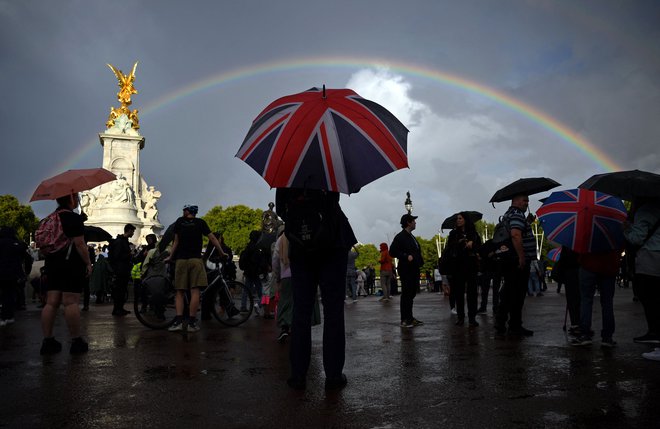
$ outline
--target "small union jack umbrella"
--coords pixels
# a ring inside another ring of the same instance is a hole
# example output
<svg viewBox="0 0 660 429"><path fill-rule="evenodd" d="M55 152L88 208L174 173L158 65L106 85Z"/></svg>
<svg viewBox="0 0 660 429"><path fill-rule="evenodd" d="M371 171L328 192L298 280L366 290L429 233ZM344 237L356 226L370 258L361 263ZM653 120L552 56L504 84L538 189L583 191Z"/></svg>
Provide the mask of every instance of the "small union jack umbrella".
<svg viewBox="0 0 660 429"><path fill-rule="evenodd" d="M556 247L558 248L554 248L549 251L546 257L551 261L556 262L559 260L561 253L561 247Z"/></svg>
<svg viewBox="0 0 660 429"><path fill-rule="evenodd" d="M621 200L608 194L582 189L571 189L562 191L553 192L536 212L548 240L568 247L578 253L594 253L622 249L624 242L622 222L627 218L626 210Z"/></svg>
<svg viewBox="0 0 660 429"><path fill-rule="evenodd" d="M271 187L321 189L348 194L357 192L365 185L396 170L408 167L407 154L407 128L388 110L376 103L363 98L350 89L328 89L312 88L304 92L280 98L265 108L254 121L236 155L261 175Z"/></svg>

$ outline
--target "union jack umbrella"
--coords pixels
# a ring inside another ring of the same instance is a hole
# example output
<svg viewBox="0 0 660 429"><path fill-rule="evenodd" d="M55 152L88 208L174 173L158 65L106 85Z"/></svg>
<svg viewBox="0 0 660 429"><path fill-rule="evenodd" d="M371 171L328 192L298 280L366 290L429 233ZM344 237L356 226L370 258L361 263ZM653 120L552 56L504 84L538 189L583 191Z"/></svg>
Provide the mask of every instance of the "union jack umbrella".
<svg viewBox="0 0 660 429"><path fill-rule="evenodd" d="M272 188L296 188L321 189L348 194L357 192L365 185L396 170L408 167L407 154L407 128L390 112L378 104L363 98L350 89L328 89L312 88L303 92L278 99L265 108L256 118L236 155L261 175Z"/></svg>
<svg viewBox="0 0 660 429"><path fill-rule="evenodd" d="M549 251L546 257L551 261L556 262L559 260L561 253L561 247L556 247L558 248L554 248Z"/></svg>
<svg viewBox="0 0 660 429"><path fill-rule="evenodd" d="M561 191L553 192L536 212L548 240L568 247L578 253L593 253L619 249L623 248L624 241L622 224L627 216L626 210L621 200L608 194L582 189L572 189Z"/></svg>

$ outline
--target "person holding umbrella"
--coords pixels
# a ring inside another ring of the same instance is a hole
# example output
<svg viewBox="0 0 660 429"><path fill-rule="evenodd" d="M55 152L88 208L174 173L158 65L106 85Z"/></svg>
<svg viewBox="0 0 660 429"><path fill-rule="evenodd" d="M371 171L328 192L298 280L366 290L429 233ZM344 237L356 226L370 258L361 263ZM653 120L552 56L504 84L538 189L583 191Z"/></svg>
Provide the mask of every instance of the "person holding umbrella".
<svg viewBox="0 0 660 429"><path fill-rule="evenodd" d="M476 320L478 295L477 288L478 261L477 254L482 241L476 231L474 224L466 212L461 212L456 217L455 228L450 232L445 250L446 254L451 255L452 275L452 293L455 297L457 313L456 326L463 326L465 315L465 296L467 291L467 300L469 327L480 326Z"/></svg>
<svg viewBox="0 0 660 429"><path fill-rule="evenodd" d="M285 222L285 234L289 242L289 259L293 297L293 310L290 353L291 375L287 382L292 389L301 390L306 389L306 379L311 357L311 334L312 316L318 287L320 289L323 306L323 365L326 377L325 390L342 389L348 382L343 370L345 359L345 334L344 315L345 277L349 250L357 241L352 229L339 204L339 193L320 190L293 188L278 188L276 192L276 211Z"/></svg>
<svg viewBox="0 0 660 429"><path fill-rule="evenodd" d="M519 194L512 198L510 207L503 216L503 221L507 222L513 249L506 252L512 255L503 261L502 268L504 283L500 295L500 302L496 318L495 330L500 336L506 332L506 324L508 320L508 332L513 335L532 336L534 332L522 327L522 310L527 290L531 260L536 257L536 245L530 225L525 215L529 205L529 195Z"/></svg>
<svg viewBox="0 0 660 429"><path fill-rule="evenodd" d="M70 240L70 244L55 252L45 256L45 266L48 277L47 290L47 300L41 314L42 329L44 337L40 351L40 355L49 355L61 352L62 346L53 336L53 328L56 315L60 304L64 304L64 315L72 341L70 354L81 354L88 351L88 344L80 335L80 295L92 271L92 266L86 244L84 240L84 226L82 216L72 211L79 205L79 199L77 194L69 194L56 199L58 206L57 211L64 235Z"/></svg>

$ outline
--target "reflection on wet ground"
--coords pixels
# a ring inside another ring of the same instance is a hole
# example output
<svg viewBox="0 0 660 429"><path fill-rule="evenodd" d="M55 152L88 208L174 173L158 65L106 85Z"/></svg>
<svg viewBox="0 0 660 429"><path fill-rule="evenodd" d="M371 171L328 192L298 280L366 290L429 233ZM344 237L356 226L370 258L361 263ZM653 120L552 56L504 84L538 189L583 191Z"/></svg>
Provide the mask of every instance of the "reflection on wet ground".
<svg viewBox="0 0 660 429"><path fill-rule="evenodd" d="M346 305L347 352L345 370L350 384L341 392L324 392L320 327L314 328L313 355L306 392L291 391L284 382L288 376L288 345L275 342L278 331L274 321L254 318L238 328L226 328L214 321L203 323L201 332L188 335L145 329L132 315L120 320L110 316L108 306L96 306L83 315L84 330L91 344L88 355L71 358L61 318L55 331L64 344L64 352L44 359L38 353L40 345L38 310L32 307L19 314L17 323L0 331L0 373L3 395L14 400L0 401L4 427L76 427L123 428L128 426L167 427L214 424L223 427L306 427L425 428L448 427L519 428L538 427L597 427L601 428L656 427L660 417L660 364L640 358L649 348L630 341L645 328L641 305L632 302L630 290L618 289L615 301L618 348L603 351L598 344L582 349L571 348L562 327L565 306L564 295L551 294L526 300L525 325L535 331L533 338L496 338L492 330L493 314L479 315L479 328L455 327L445 297L423 292L415 299L415 316L426 324L413 329L400 329L397 299L385 305L372 296ZM598 333L600 308L594 304L594 330Z"/></svg>

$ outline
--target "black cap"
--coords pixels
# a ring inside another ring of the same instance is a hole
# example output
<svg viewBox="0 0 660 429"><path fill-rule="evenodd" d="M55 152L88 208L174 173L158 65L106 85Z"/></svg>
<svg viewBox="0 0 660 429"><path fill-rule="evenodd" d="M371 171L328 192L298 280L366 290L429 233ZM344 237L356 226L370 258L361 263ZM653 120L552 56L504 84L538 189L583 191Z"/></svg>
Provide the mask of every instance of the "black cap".
<svg viewBox="0 0 660 429"><path fill-rule="evenodd" d="M401 218L400 223L403 229L404 228L405 228L409 222L414 220L418 218L418 216L414 216L410 214L404 214Z"/></svg>

